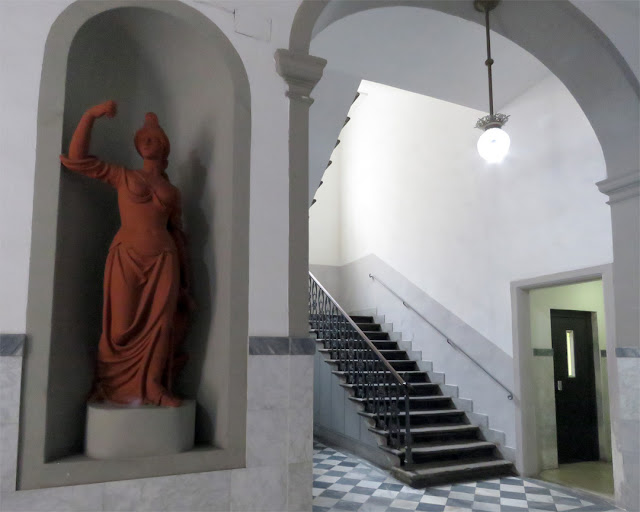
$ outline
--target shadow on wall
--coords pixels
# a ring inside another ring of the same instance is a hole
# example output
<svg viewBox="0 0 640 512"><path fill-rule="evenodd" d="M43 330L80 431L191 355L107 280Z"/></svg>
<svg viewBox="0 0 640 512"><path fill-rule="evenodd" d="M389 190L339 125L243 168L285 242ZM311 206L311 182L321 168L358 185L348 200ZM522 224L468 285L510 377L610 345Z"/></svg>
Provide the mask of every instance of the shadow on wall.
<svg viewBox="0 0 640 512"><path fill-rule="evenodd" d="M216 268L215 251L215 238L210 236L213 215L211 202L205 205L204 192L208 169L212 169L213 137L207 126L203 124L197 141L187 160L179 166L179 180L176 184L184 197L189 197L189 202L183 205L183 218L189 238L188 245L193 293L198 299L193 317L203 319L212 318L215 314L215 274L209 273L209 267ZM196 396L202 372L202 366L200 362L204 360L211 328L211 324L203 321L197 321L191 326L185 349L190 358L181 377L179 385L180 392L185 396ZM208 411L197 403L196 422L196 444L211 443L214 438L215 409Z"/></svg>

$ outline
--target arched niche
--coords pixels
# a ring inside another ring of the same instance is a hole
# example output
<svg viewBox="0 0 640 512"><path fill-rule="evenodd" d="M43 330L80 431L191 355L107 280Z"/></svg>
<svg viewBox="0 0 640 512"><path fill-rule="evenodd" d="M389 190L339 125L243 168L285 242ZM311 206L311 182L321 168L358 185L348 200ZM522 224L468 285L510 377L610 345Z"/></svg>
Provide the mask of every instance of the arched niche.
<svg viewBox="0 0 640 512"><path fill-rule="evenodd" d="M247 336L248 328L248 278L250 99L248 80L240 58L224 34L208 18L179 2L78 2L66 9L54 23L46 43L40 91L27 329L30 337L25 358L20 435L18 487L22 489L241 467L245 465ZM65 150L84 109L107 99L117 100L120 110L114 119L95 122L91 151L104 160L136 169L142 163L133 146L133 134L141 125L146 111L156 112L172 143L167 175L181 190L197 308L186 344L190 359L179 384L181 394L197 400L196 449L182 454L118 461L93 461L83 455L86 398L92 382L96 347L101 330L102 288L104 265L110 241L119 225L115 193L107 186L61 168L56 156Z"/></svg>

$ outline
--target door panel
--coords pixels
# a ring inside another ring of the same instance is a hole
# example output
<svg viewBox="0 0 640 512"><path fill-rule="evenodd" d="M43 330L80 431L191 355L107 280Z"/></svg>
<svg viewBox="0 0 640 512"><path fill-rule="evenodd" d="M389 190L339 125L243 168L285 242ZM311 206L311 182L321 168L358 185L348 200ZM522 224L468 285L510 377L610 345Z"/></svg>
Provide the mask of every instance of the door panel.
<svg viewBox="0 0 640 512"><path fill-rule="evenodd" d="M594 363L594 354L590 312L558 310L551 310L551 325L554 360L555 394L558 454L559 463L564 463L599 460Z"/></svg>

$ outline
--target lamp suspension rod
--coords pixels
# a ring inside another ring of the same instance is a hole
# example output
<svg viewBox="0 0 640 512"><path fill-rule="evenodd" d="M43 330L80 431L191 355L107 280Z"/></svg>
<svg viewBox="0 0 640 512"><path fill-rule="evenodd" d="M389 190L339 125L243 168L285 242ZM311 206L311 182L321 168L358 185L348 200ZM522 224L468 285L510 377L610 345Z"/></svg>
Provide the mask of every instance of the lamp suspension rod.
<svg viewBox="0 0 640 512"><path fill-rule="evenodd" d="M494 114L493 96L492 77L492 66L494 62L491 56L490 34L489 15L490 9L487 7L485 7L485 21L486 31L487 53L487 59L485 63L488 69L489 100L490 111L490 115L493 116Z"/></svg>

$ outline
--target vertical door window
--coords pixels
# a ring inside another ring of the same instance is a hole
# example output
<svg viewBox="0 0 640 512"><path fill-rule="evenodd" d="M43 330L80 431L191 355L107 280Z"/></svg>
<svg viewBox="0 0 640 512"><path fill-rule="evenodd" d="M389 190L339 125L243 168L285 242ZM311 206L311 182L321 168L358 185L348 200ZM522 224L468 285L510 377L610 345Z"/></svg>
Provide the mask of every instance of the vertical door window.
<svg viewBox="0 0 640 512"><path fill-rule="evenodd" d="M574 335L574 330L567 330L566 333L567 355L568 377L572 378L576 378L575 369L575 358Z"/></svg>

